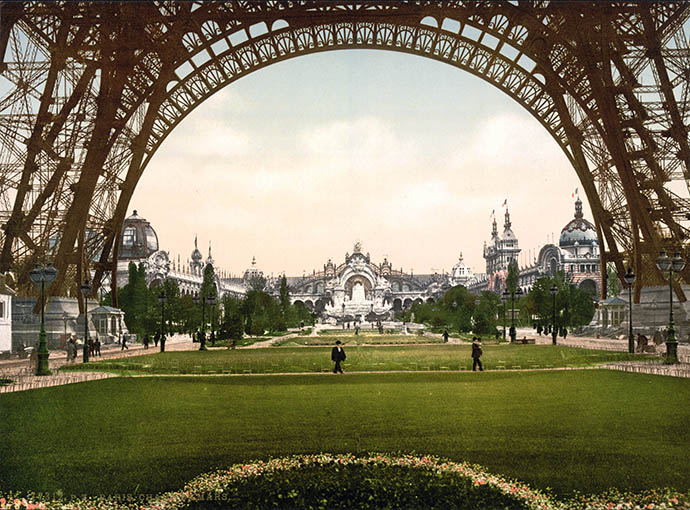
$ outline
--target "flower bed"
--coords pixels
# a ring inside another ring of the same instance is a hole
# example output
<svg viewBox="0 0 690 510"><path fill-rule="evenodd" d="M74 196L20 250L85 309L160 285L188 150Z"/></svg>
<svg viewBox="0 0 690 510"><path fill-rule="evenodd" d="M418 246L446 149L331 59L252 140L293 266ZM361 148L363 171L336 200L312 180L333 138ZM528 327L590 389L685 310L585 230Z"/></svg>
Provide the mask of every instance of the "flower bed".
<svg viewBox="0 0 690 510"><path fill-rule="evenodd" d="M0 509L59 509L63 510L100 509L130 509L153 510L235 508L359 508L368 509L391 508L483 508L559 510L605 510L690 509L690 495L668 490L649 491L638 494L621 493L615 490L593 497L578 495L567 501L558 501L521 483L488 473L478 466L441 460L430 456L372 454L368 456L318 454L282 458L235 465L230 468L198 476L186 485L183 490L148 498L132 496L103 497L80 499L50 499L32 494L21 497L0 498Z"/></svg>

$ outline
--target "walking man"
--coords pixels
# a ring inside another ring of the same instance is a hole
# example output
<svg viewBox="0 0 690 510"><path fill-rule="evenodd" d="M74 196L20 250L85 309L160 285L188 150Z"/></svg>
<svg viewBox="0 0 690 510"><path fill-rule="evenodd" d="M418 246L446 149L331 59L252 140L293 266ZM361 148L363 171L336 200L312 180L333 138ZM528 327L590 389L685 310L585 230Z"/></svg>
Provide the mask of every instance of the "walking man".
<svg viewBox="0 0 690 510"><path fill-rule="evenodd" d="M446 343L448 342L449 334L446 328L443 333L443 337L444 343Z"/></svg>
<svg viewBox="0 0 690 510"><path fill-rule="evenodd" d="M346 359L346 355L344 351L341 346L342 344L340 340L338 340L334 343L337 344L333 348L331 357L335 364L333 371L333 373L343 373L340 363Z"/></svg>
<svg viewBox="0 0 690 510"><path fill-rule="evenodd" d="M481 364L480 358L482 355L481 343L479 338L473 337L472 349L473 367L473 371L476 371L478 365L480 371L483 371L482 362Z"/></svg>

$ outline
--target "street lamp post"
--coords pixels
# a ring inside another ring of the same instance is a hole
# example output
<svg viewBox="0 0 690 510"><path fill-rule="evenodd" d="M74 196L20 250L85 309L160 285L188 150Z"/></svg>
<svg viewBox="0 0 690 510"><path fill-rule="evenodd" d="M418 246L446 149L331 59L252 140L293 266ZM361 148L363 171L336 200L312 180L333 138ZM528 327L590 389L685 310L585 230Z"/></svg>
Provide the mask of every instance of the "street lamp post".
<svg viewBox="0 0 690 510"><path fill-rule="evenodd" d="M506 308L505 306L507 302L509 295L509 293L506 288L501 295L501 299L503 306L503 339L505 342L506 338Z"/></svg>
<svg viewBox="0 0 690 510"><path fill-rule="evenodd" d="M164 352L165 340L164 342L163 338L165 334L164 321L164 306L166 301L166 297L164 292L162 289L159 296L159 301L161 304L161 324L160 328L161 346L161 352Z"/></svg>
<svg viewBox="0 0 690 510"><path fill-rule="evenodd" d="M552 344L555 345L557 344L557 339L556 316L556 296L558 292L557 286L554 283L550 289L553 299L552 304L553 311L552 326Z"/></svg>
<svg viewBox="0 0 690 510"><path fill-rule="evenodd" d="M678 343L675 337L675 331L673 319L673 272L677 273L683 270L685 266L685 260L682 259L679 252L675 252L673 259L669 258L665 252L661 252L656 261L657 268L662 272L669 271L669 294L670 298L669 305L669 325L666 343L666 363L678 363L677 350Z"/></svg>
<svg viewBox="0 0 690 510"><path fill-rule="evenodd" d="M87 278L80 287L80 289L84 297L84 308L85 326L84 335L83 358L83 362L85 363L89 361L88 341L89 341L88 322L88 295L91 290L91 286Z"/></svg>
<svg viewBox="0 0 690 510"><path fill-rule="evenodd" d="M634 341L632 321L632 286L635 281L636 277L631 268L629 267L626 272L624 276L624 280L628 286L629 300L629 330L628 353L634 353Z"/></svg>
<svg viewBox="0 0 690 510"><path fill-rule="evenodd" d="M39 337L39 344L37 356L37 362L36 375L41 376L50 374L48 357L49 359L49 355L46 338L44 313L45 305L45 289L46 283L49 285L54 281L57 275L57 270L50 263L44 267L39 265L29 272L30 279L36 286L40 283L41 291L41 319Z"/></svg>
<svg viewBox="0 0 690 510"><path fill-rule="evenodd" d="M214 345L215 339L214 320L215 318L215 310L214 306L216 302L216 300L215 296L209 296L207 299L208 303L211 307L211 333L210 337L211 339L212 345Z"/></svg>
<svg viewBox="0 0 690 510"><path fill-rule="evenodd" d="M516 339L516 333L514 313L515 309L514 308L515 294L517 294L519 300L523 293L521 288L517 288L517 292L512 291L510 292L511 298L511 326L510 331L511 343L515 343Z"/></svg>

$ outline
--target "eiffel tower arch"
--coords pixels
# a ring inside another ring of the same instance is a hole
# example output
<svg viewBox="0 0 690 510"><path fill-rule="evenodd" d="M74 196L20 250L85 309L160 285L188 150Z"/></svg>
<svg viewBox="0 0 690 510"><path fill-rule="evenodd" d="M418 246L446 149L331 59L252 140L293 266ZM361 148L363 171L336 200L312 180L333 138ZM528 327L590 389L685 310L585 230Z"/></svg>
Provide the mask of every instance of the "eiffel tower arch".
<svg viewBox="0 0 690 510"><path fill-rule="evenodd" d="M74 292L89 271L95 271L94 291L116 263L119 231L137 182L162 141L192 110L217 91L245 75L276 62L320 51L359 48L397 51L431 58L474 74L509 95L543 125L570 160L591 207L601 248L601 267L612 261L621 275L629 265L638 276L634 287L637 301L643 286L662 284L663 277L653 264L660 250L680 251L687 260L690 255L690 147L688 137L690 118L690 5L686 2L420 1L362 1L309 0L253 2L0 2L0 214L1 232L0 271L14 270L25 286L27 269L37 261L52 259L60 272L53 293ZM681 274L681 282L690 283L690 263ZM677 283L675 292L683 302L686 298Z"/></svg>

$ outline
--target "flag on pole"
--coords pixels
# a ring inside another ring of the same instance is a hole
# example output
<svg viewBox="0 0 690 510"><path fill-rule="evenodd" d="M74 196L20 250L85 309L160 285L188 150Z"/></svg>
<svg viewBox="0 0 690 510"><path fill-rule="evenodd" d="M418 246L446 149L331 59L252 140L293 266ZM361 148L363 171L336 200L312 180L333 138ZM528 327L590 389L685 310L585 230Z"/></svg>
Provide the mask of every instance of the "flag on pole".
<svg viewBox="0 0 690 510"><path fill-rule="evenodd" d="M571 197L574 198L578 193L578 189L577 187L573 193L572 193Z"/></svg>
<svg viewBox="0 0 690 510"><path fill-rule="evenodd" d="M506 206L507 202L507 198L506 198L503 203L502 206L502 207Z"/></svg>
<svg viewBox="0 0 690 510"><path fill-rule="evenodd" d="M495 213L495 209L493 210L492 211L492 212L490 216L490 219L493 218L493 217Z"/></svg>

